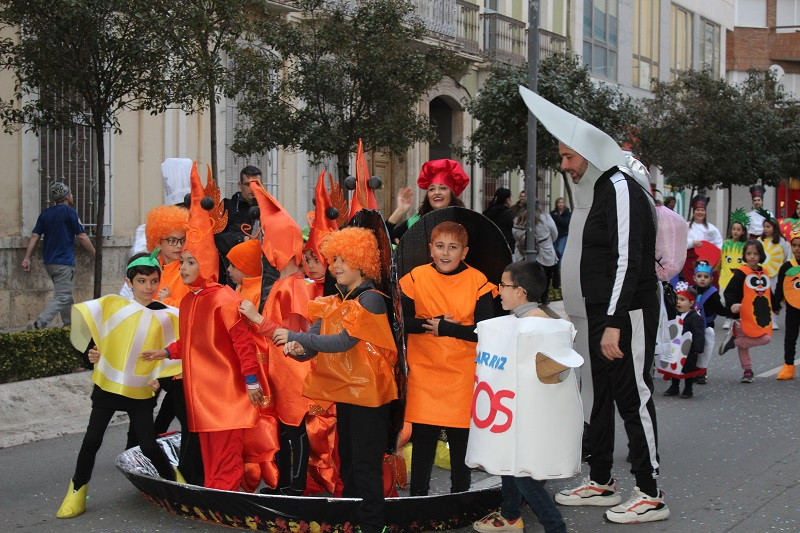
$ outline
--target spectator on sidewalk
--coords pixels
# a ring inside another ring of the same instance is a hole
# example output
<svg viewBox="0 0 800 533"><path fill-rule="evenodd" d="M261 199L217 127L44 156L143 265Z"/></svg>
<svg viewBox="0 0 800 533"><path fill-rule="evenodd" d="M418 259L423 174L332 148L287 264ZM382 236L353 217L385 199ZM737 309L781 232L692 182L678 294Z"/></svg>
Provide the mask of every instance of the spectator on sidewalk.
<svg viewBox="0 0 800 533"><path fill-rule="evenodd" d="M95 250L80 221L77 213L73 207L74 201L70 188L64 182L54 182L49 188L49 198L54 205L44 210L39 216L28 243L24 259L21 264L23 271L30 272L31 256L39 240L43 238L42 255L45 269L53 282L55 293L52 299L28 329L41 329L46 327L57 315L61 314L63 325L68 326L71 322L70 315L73 299L75 260L74 247L76 239L94 258Z"/></svg>

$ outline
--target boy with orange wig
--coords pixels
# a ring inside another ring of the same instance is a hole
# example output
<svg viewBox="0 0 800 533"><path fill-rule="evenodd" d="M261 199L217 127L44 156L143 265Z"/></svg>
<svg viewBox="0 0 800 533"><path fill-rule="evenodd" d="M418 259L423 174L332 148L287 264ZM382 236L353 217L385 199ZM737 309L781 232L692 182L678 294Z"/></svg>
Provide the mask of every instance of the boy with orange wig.
<svg viewBox="0 0 800 533"><path fill-rule="evenodd" d="M148 252L160 248L159 258L162 268L161 284L156 299L167 305L179 307L180 301L189 291L188 287L182 282L180 275L180 255L185 245L189 214L187 209L172 205L163 205L152 208L146 217L145 232Z"/></svg>
<svg viewBox="0 0 800 533"><path fill-rule="evenodd" d="M441 222L432 231L429 247L433 262L417 267L400 279L405 330L408 335L407 351L409 374L405 420L412 423L412 448L410 496L423 496L428 494L438 438L442 428L447 433L451 463L451 492L467 491L470 487L471 472L464 462L470 424L470 408L474 383L476 342L475 323L493 317L493 298L496 294L496 286L488 281L484 274L463 262L469 250L467 230L456 222Z"/></svg>
<svg viewBox="0 0 800 533"><path fill-rule="evenodd" d="M343 496L363 499L358 512L360 529L366 533L380 532L384 525L383 454L387 448L390 402L398 398L394 369L397 359L397 349L389 322L384 296L376 290L374 280L380 280L380 253L375 235L366 228L349 227L329 235L322 244L321 251L336 279L339 294L318 298L309 304L309 316L315 321L308 333L291 332L281 328L275 332L274 339L277 344L286 343L283 351L299 359L309 359L316 356L316 365L306 377L303 395L320 402L335 402L337 409L337 430L343 482Z"/></svg>

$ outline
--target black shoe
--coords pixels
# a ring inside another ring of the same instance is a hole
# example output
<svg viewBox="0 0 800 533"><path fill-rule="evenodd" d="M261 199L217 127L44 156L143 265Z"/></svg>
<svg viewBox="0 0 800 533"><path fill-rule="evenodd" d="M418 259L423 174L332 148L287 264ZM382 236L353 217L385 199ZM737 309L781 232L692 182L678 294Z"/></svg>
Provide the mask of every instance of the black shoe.
<svg viewBox="0 0 800 533"><path fill-rule="evenodd" d="M685 390L681 393L680 397L684 399L689 399L693 397L693 391L691 390L683 389Z"/></svg>
<svg viewBox="0 0 800 533"><path fill-rule="evenodd" d="M678 387L676 386L670 386L663 394L664 396L671 397L678 396L680 391Z"/></svg>
<svg viewBox="0 0 800 533"><path fill-rule="evenodd" d="M698 384L703 385L707 384L707 374L705 374L696 378L695 379L695 383Z"/></svg>
<svg viewBox="0 0 800 533"><path fill-rule="evenodd" d="M732 327L727 334L723 341L720 345L718 352L720 356L731 350L735 347L735 338L733 334L734 329Z"/></svg>

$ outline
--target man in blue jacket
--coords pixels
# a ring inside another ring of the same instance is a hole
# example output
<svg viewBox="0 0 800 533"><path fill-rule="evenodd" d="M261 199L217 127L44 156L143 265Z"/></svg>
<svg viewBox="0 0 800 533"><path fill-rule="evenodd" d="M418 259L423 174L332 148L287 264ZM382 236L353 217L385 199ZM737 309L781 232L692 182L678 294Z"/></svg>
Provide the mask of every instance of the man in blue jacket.
<svg viewBox="0 0 800 533"><path fill-rule="evenodd" d="M70 325L70 316L73 299L75 260L74 247L76 238L85 249L94 257L95 250L80 221L77 213L73 207L73 196L68 186L62 182L54 182L49 189L50 200L54 205L46 209L40 214L28 244L22 266L25 273L30 271L31 255L41 237L43 241L42 255L45 269L53 282L55 293L51 300L29 328L35 329L43 329L60 313L64 325Z"/></svg>

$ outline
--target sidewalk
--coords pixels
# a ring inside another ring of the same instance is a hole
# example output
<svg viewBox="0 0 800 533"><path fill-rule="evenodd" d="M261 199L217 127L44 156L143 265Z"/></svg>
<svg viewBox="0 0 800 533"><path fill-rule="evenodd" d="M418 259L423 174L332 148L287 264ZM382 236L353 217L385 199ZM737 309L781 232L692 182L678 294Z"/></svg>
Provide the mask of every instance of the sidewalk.
<svg viewBox="0 0 800 533"><path fill-rule="evenodd" d="M90 396L93 386L89 371L4 384L0 384L0 404L6 407L0 411L0 449L65 435L84 432L88 423L91 406ZM563 301L555 301L550 304L550 309L561 316L565 316ZM111 424L127 423L127 414L118 412L112 420Z"/></svg>
<svg viewBox="0 0 800 533"><path fill-rule="evenodd" d="M89 371L4 384L0 385L0 403L5 407L0 413L0 449L51 438L67 434L80 433L86 430L91 408L90 396L93 386ZM112 420L112 424L128 421L126 413L118 413Z"/></svg>

